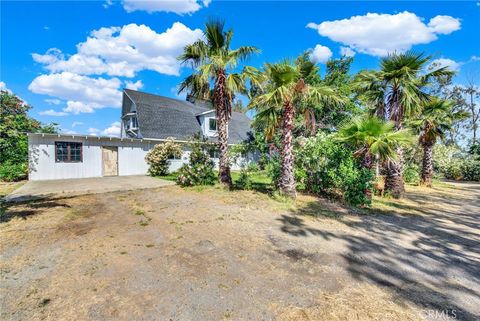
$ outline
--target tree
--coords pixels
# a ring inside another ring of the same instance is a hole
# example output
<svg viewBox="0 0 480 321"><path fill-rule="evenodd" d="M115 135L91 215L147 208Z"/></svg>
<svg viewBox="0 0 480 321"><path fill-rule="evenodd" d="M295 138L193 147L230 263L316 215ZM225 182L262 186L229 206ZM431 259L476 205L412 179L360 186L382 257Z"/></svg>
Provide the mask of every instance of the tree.
<svg viewBox="0 0 480 321"><path fill-rule="evenodd" d="M43 125L38 121L28 116L27 112L32 108L14 94L6 91L0 91L0 167L2 167L2 172L1 176L10 177L12 180L25 178L27 174L28 148L28 143L27 132L36 132L53 133L57 131L56 124Z"/></svg>
<svg viewBox="0 0 480 321"><path fill-rule="evenodd" d="M224 23L219 21L210 21L205 24L204 38L184 47L184 52L177 58L184 64L189 63L196 70L180 84L179 92L189 90L192 95L210 100L215 108L217 117L219 149L220 154L219 161L219 179L221 183L230 187L232 183L228 153L228 123L232 110L232 101L235 93L248 94L246 83L248 79L255 84L258 71L252 67L246 67L240 72L234 72L239 62L245 60L251 55L260 51L256 48L251 46L243 46L233 50L229 48L233 34L232 30L224 31Z"/></svg>
<svg viewBox="0 0 480 321"><path fill-rule="evenodd" d="M361 159L362 167L371 170L375 159L384 162L397 159L397 148L404 144L412 141L413 137L408 129L395 130L395 126L394 122L381 120L375 116L365 116L356 118L339 129L337 139L357 149L353 155ZM370 199L371 197L370 190L365 192Z"/></svg>
<svg viewBox="0 0 480 321"><path fill-rule="evenodd" d="M235 99L232 107L234 112L245 113L249 110L243 105L243 104L242 100L238 99Z"/></svg>
<svg viewBox="0 0 480 321"><path fill-rule="evenodd" d="M363 99L368 102L375 114L382 119L394 121L396 130L402 130L405 120L418 114L423 103L428 100L429 96L426 92L426 87L436 78L453 74L445 66L426 71L426 67L431 60L431 56L427 56L422 53L407 52L399 54L393 54L381 59L381 67L379 71L369 71L361 72L357 78L355 84L357 90ZM393 197L398 198L404 196L405 190L402 176L403 164L403 150L399 147L397 151L398 160L389 159L385 164L387 172L385 183L385 188Z"/></svg>
<svg viewBox="0 0 480 321"><path fill-rule="evenodd" d="M453 111L453 103L449 101L436 98L434 98L424 104L421 112L415 119L410 121L409 125L419 133L419 142L423 149L422 169L421 178L421 184L430 187L432 186L433 170L433 148L438 138L445 138L445 133L449 131L455 122L467 118L468 114L462 111L456 112Z"/></svg>
<svg viewBox="0 0 480 321"><path fill-rule="evenodd" d="M258 110L257 118L258 117L264 120L266 132L271 136L279 126L281 129L281 173L278 184L281 193L294 198L296 194L294 171L293 137L292 133L294 125L294 117L296 112L300 110L307 115L304 120L311 126L316 125L311 110L306 107L317 104L337 104L345 102L332 88L324 85L310 85L306 84L304 79L310 72L312 68L307 68L302 64L293 64L287 61L274 64L266 64L264 67L264 76L266 80L265 91L252 99L249 105ZM302 106L301 110L298 106Z"/></svg>
<svg viewBox="0 0 480 321"><path fill-rule="evenodd" d="M472 133L472 138L471 145L477 144L478 140L477 131L479 126L480 116L480 106L477 106L476 100L480 98L480 89L476 86L475 86L473 82L468 82L470 83L466 86L459 87L460 92L466 97L465 101L465 105L470 114L470 124L469 128L471 129Z"/></svg>

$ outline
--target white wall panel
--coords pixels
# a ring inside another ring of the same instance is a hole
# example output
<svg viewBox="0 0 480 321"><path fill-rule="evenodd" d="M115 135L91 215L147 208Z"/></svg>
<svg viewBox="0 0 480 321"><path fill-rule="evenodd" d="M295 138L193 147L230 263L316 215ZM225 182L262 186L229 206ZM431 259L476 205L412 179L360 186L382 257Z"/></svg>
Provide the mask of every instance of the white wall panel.
<svg viewBox="0 0 480 321"><path fill-rule="evenodd" d="M145 161L145 157L148 152L157 142L126 139L125 140L102 138L75 136L76 137L46 135L43 137L39 135L29 135L29 180L36 180L64 179L73 178L102 177L102 146L118 146L118 174L122 176L127 175L145 175L148 171L148 166ZM55 141L81 142L83 145L83 161L76 163L55 162ZM170 172L178 171L184 163L188 163L190 152L186 146L180 160L171 160L169 168ZM249 156L247 160L239 159L236 164L232 164L232 170L237 170L241 168L241 163L245 161L248 163L253 160ZM218 159L214 159L215 165L218 169Z"/></svg>

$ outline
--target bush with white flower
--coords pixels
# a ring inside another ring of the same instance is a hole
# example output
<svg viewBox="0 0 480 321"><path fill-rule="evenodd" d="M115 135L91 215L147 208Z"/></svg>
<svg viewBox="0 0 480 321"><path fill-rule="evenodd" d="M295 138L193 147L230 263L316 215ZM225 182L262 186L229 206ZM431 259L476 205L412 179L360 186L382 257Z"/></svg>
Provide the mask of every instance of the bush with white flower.
<svg viewBox="0 0 480 321"><path fill-rule="evenodd" d="M214 185L217 179L216 173L214 170L214 163L209 156L209 152L214 146L206 141L207 140L196 137L190 142L191 150L189 163L182 166L179 171L179 175L177 178L177 184L183 186L210 185Z"/></svg>
<svg viewBox="0 0 480 321"><path fill-rule="evenodd" d="M167 175L170 163L170 158L175 157L179 158L182 154L182 150L180 145L172 140L174 139L169 138L166 142L157 145L150 151L148 153L145 158L146 162L150 166L148 171L151 176L163 176Z"/></svg>

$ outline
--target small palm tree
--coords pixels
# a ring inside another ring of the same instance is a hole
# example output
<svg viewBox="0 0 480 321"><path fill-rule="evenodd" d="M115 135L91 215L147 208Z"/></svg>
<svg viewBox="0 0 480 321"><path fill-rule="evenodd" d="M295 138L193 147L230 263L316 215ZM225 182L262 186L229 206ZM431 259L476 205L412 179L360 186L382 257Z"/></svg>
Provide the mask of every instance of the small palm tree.
<svg viewBox="0 0 480 321"><path fill-rule="evenodd" d="M424 72L432 57L411 52L391 54L381 60L381 67L379 71L367 71L360 73L356 79L355 86L361 95L374 109L375 114L387 120L393 121L397 130L403 129L405 120L419 114L421 107L429 98L425 91L432 79L453 74L446 67L438 68ZM387 174L384 188L397 198L403 196L405 190L402 176L403 164L403 149L397 148L398 159L386 161Z"/></svg>
<svg viewBox="0 0 480 321"><path fill-rule="evenodd" d="M287 60L282 62L274 64L266 64L264 68L264 76L266 80L264 87L265 91L252 99L249 107L258 109L257 119L263 119L265 125L267 136L272 136L276 129L281 126L281 174L278 184L281 193L291 197L296 197L296 191L294 173L293 134L294 118L296 111L300 110L300 106L302 101L310 103L306 105L317 104L337 104L345 102L332 88L322 85L307 85L304 80L305 70L301 64L293 64ZM309 113L310 116L304 118L311 124L315 124L311 120L312 114ZM304 113L308 113L307 108L302 108Z"/></svg>
<svg viewBox="0 0 480 321"><path fill-rule="evenodd" d="M241 72L235 72L239 61L243 61L253 54L260 52L256 47L248 46L242 46L236 49L229 49L233 34L232 30L224 31L224 23L219 21L208 21L206 25L203 38L185 47L183 53L177 58L183 63L189 63L195 70L193 74L189 76L180 84L179 93L189 89L191 95L212 101L216 114L218 126L219 154L219 181L230 187L232 183L228 153L228 124L232 111L232 102L236 93L248 94L246 83L249 79L252 83L258 83L258 70L252 67L245 67Z"/></svg>
<svg viewBox="0 0 480 321"><path fill-rule="evenodd" d="M394 122L388 121L383 121L374 116L364 116L355 119L340 128L338 134L337 139L351 146L356 149L354 156L361 158L363 167L367 169L371 170L375 159L383 163L388 161L397 159L397 148L413 140L413 136L408 129L396 130ZM366 193L368 197L372 197L369 189Z"/></svg>
<svg viewBox="0 0 480 321"><path fill-rule="evenodd" d="M422 169L421 178L421 184L430 187L432 186L433 170L433 148L438 138L444 138L445 133L450 130L454 122L466 118L470 114L463 112L453 112L453 105L450 101L433 98L433 99L423 104L422 112L413 120L409 121L409 125L416 130L419 135L419 142L423 149Z"/></svg>

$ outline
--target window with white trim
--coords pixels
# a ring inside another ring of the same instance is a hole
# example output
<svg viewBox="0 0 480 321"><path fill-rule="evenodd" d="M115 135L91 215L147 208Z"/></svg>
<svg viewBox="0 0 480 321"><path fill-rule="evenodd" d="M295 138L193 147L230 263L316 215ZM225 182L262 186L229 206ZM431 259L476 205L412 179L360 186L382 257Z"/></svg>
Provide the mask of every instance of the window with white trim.
<svg viewBox="0 0 480 321"><path fill-rule="evenodd" d="M217 120L214 118L209 118L209 130L212 131L217 131Z"/></svg>

